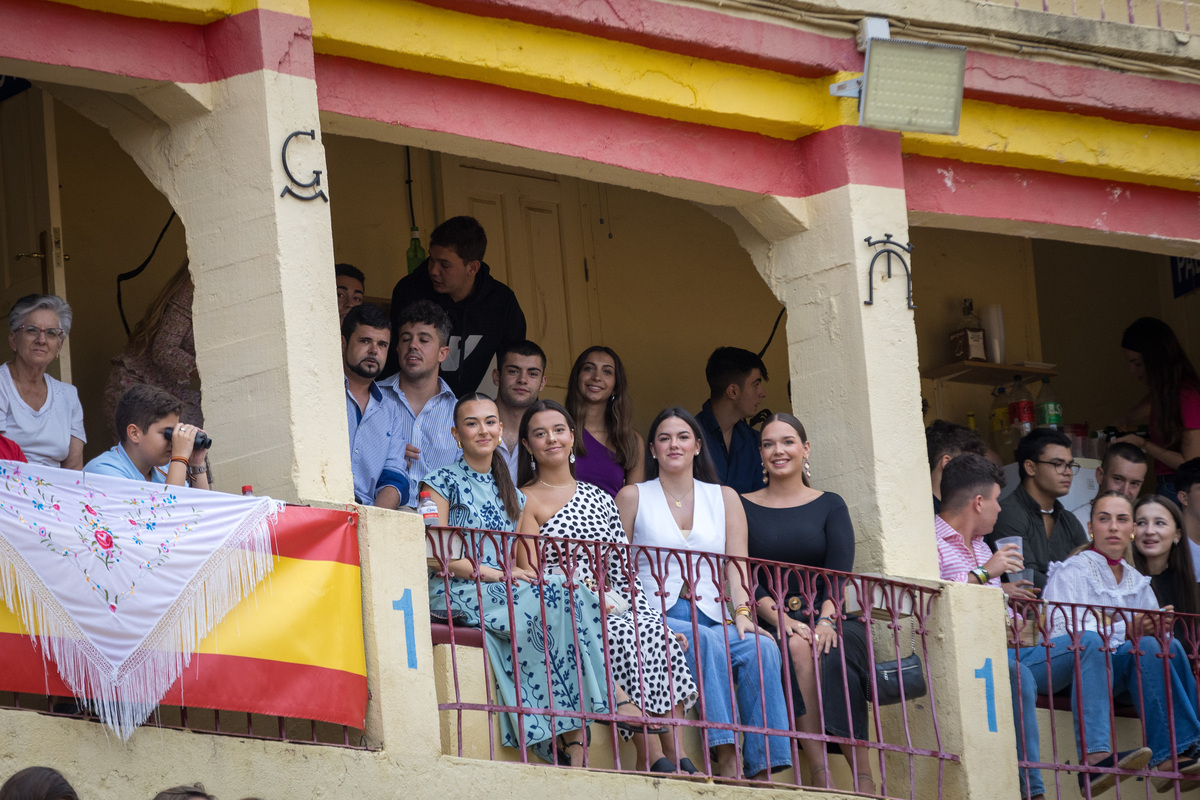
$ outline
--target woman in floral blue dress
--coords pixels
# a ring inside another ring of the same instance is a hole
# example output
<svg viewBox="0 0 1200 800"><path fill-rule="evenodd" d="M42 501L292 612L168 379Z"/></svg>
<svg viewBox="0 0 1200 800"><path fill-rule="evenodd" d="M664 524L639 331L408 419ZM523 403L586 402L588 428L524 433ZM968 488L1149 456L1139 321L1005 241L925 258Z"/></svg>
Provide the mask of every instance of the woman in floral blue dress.
<svg viewBox="0 0 1200 800"><path fill-rule="evenodd" d="M564 576L540 578L536 572L521 569L511 558L511 537L477 532L470 542L471 556L447 562L447 574L433 572L429 584L431 610L463 615L465 625L484 627L487 655L496 684L495 704L530 708L533 712L501 714L500 725L504 746L520 748L523 744L550 762L553 737L561 736L559 745L575 767L584 763L585 720L544 711L608 713L599 596L583 584L567 589ZM501 425L494 401L483 394L467 394L455 406L453 434L463 453L457 461L424 477L421 489L429 488L439 511L439 524L505 532L514 532L525 497L514 488L505 460L497 448L501 438ZM505 565L511 565L512 583L505 583ZM475 581L476 561L480 578Z"/></svg>

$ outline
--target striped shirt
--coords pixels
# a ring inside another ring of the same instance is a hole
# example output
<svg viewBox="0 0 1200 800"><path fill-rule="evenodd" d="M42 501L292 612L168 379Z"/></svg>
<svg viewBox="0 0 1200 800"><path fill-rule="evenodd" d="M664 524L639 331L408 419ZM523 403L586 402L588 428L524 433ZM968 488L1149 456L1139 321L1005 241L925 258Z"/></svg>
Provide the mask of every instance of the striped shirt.
<svg viewBox="0 0 1200 800"><path fill-rule="evenodd" d="M356 500L359 504L372 505L382 487L391 485L398 490L402 504L409 499L410 482L404 471L405 440L398 432L401 413L395 400L372 383L369 388L369 396L365 410L361 409L349 389L348 379L345 383L347 418L350 436L351 463Z"/></svg>
<svg viewBox="0 0 1200 800"><path fill-rule="evenodd" d="M976 538L969 549L962 535L946 522L940 515L935 515L935 530L938 552L940 577L944 580L955 582L967 582L970 572L986 563L992 556L992 552L982 537ZM989 584L1000 588L1000 577L991 577Z"/></svg>
<svg viewBox="0 0 1200 800"><path fill-rule="evenodd" d="M460 452L450 432L454 424L453 414L457 399L450 387L443 379L439 378L439 392L426 402L419 414L415 414L399 384L400 372L376 383L400 405L398 436L402 441L411 444L420 450L419 459L407 461L411 486L417 486L421 480L435 471L456 461ZM419 492L413 491L408 500L408 505L415 507L419 499Z"/></svg>

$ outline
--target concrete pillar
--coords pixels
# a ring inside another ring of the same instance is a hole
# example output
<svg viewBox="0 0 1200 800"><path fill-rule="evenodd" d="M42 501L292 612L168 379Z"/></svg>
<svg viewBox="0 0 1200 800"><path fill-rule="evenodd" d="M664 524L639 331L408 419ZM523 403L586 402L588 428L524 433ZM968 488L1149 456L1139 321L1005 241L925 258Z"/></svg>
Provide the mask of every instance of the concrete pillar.
<svg viewBox="0 0 1200 800"><path fill-rule="evenodd" d="M243 34L257 36L268 67L205 83L192 92L202 103L140 106L130 97L58 87L56 95L107 129L170 201L184 223L195 291L193 321L207 430L216 442L210 456L219 489L232 492L249 483L259 493L290 500L353 501L344 407L329 206L323 198L305 202L281 191L289 185L300 194L314 194L289 180L280 153L293 131L315 131L315 138L297 136L289 147L289 166L297 181L308 182L320 169L322 190L329 192L312 65L311 24L306 17L290 17L296 35L280 36L278 15L271 26L243 25ZM234 58L239 48L214 53Z"/></svg>

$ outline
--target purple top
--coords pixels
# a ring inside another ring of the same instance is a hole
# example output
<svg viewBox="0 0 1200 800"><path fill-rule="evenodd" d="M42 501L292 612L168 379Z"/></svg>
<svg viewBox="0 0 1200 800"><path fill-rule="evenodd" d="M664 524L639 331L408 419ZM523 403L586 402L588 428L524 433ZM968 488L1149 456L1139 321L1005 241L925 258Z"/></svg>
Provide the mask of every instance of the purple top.
<svg viewBox="0 0 1200 800"><path fill-rule="evenodd" d="M582 429L583 443L588 454L577 458L575 468L577 480L596 485L614 498L625 483L625 471L617 461L614 453L602 444L585 429Z"/></svg>

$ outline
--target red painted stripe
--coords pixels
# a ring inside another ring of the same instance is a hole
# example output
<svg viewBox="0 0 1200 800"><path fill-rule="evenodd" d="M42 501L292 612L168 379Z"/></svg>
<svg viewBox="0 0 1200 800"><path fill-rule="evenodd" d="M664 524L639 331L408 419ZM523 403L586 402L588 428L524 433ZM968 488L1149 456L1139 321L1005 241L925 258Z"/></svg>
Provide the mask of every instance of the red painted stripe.
<svg viewBox="0 0 1200 800"><path fill-rule="evenodd" d="M626 42L668 52L760 68L803 77L818 77L840 72L862 72L864 56L856 51L853 36L833 37L794 29L787 26L653 0L581 0L567 4L558 0L425 0L426 4L484 17L501 18ZM1200 95L1193 84L1121 73L1098 68L1064 65L972 51L968 52L965 97L1021 107L1094 115L1122 121L1200 129ZM903 39L902 30L893 33Z"/></svg>
<svg viewBox="0 0 1200 800"><path fill-rule="evenodd" d="M907 204L910 211L1045 224L1177 239L1200 240L1200 194L1158 187L1034 171L1013 170L1009 168L917 156L906 156L903 161Z"/></svg>
<svg viewBox="0 0 1200 800"><path fill-rule="evenodd" d="M368 699L366 676L333 669L228 655L193 654L189 666L182 677L168 691L161 702L165 705L177 705L318 720L362 728ZM20 634L0 634L0 652L4 653L0 690L70 697L71 692L62 681L53 661L43 661L40 648L33 646L30 637Z"/></svg>
<svg viewBox="0 0 1200 800"><path fill-rule="evenodd" d="M357 537L358 513L353 510L335 510L296 506L289 506L278 516L275 528L277 555L306 560L339 562L357 567L361 567Z"/></svg>
<svg viewBox="0 0 1200 800"><path fill-rule="evenodd" d="M903 181L898 134L856 127L839 127L791 142L755 134L669 120L481 83L412 72L344 58L320 55L316 59L318 100L321 111L428 131L435 131L573 157L632 170L760 193L804 197L851 183L902 188Z"/></svg>
<svg viewBox="0 0 1200 800"><path fill-rule="evenodd" d="M1101 69L1062 65L969 51L964 92L966 98L1025 108L1075 113L1131 123L1159 125L1200 131L1200 93L1194 84L1118 73Z"/></svg>
<svg viewBox="0 0 1200 800"><path fill-rule="evenodd" d="M265 69L308 78L313 77L311 19L272 11L251 10L202 26L135 18L36 0L0 0L0 58L64 66L142 79L192 83L202 83Z"/></svg>
<svg viewBox="0 0 1200 800"><path fill-rule="evenodd" d="M857 52L853 37L837 38L803 31L783 25L739 18L729 14L648 0L459 0L424 0L425 4L482 17L500 18L635 44L662 51L764 69L804 77L818 77L841 71L862 71L863 55Z"/></svg>

